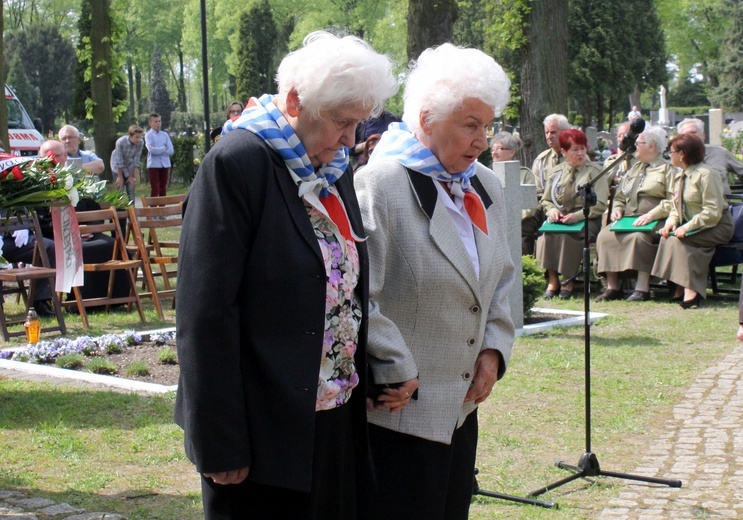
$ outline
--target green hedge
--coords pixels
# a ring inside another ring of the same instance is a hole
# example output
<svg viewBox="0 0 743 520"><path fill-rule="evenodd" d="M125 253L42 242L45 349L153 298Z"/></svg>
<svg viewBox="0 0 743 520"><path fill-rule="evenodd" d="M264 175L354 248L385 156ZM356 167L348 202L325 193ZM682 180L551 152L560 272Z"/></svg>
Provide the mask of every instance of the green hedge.
<svg viewBox="0 0 743 520"><path fill-rule="evenodd" d="M522 255L522 262L523 303L523 309L524 317L528 316L537 300L541 297L546 288L545 271L539 267L536 258L530 255Z"/></svg>
<svg viewBox="0 0 743 520"><path fill-rule="evenodd" d="M191 137L175 137L171 138L174 146L174 154L172 158L172 168L171 177L178 179L185 184L190 184L192 181L197 169L197 163L196 158L200 158L203 154L203 140L199 140L196 136Z"/></svg>

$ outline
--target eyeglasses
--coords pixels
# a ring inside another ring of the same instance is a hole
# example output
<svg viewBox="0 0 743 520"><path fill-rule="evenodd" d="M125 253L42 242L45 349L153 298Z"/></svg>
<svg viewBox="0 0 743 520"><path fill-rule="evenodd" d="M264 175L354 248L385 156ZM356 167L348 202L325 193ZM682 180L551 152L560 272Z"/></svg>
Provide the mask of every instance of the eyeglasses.
<svg viewBox="0 0 743 520"><path fill-rule="evenodd" d="M509 148L501 146L497 146L493 150L492 149L493 153L504 151L509 151L512 149L510 148Z"/></svg>
<svg viewBox="0 0 743 520"><path fill-rule="evenodd" d="M237 109L230 110L229 114L241 114L242 112L242 110L238 109Z"/></svg>
<svg viewBox="0 0 743 520"><path fill-rule="evenodd" d="M66 141L70 141L75 140L80 138L77 136L63 136L65 137L60 137L60 141L64 142Z"/></svg>
<svg viewBox="0 0 743 520"><path fill-rule="evenodd" d="M674 149L668 151L669 154L674 154L682 152L679 150L672 150Z"/></svg>
<svg viewBox="0 0 743 520"><path fill-rule="evenodd" d="M636 145L641 146L648 146L649 144L649 143L642 141L638 141L640 140L636 141Z"/></svg>

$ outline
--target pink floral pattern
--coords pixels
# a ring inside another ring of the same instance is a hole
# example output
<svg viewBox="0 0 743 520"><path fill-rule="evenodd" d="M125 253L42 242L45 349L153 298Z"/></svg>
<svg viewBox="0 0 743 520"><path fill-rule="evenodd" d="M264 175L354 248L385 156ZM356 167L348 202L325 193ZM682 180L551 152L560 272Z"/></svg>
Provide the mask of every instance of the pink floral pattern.
<svg viewBox="0 0 743 520"><path fill-rule="evenodd" d="M322 358L317 391L316 410L329 410L345 404L350 398L352 391L358 384L359 378L354 360L362 315L362 310L355 295L355 289L358 282L360 266L358 252L354 243L341 238L345 245L339 241L337 229L325 216L311 206L306 205L308 213L323 255L327 280L325 319L325 331L323 342Z"/></svg>

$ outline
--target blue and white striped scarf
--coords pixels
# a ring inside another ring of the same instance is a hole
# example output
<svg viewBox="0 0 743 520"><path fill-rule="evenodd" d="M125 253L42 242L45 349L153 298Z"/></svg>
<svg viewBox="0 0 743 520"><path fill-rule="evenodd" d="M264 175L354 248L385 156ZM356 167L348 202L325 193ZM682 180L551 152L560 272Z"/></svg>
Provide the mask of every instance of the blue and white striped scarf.
<svg viewBox="0 0 743 520"><path fill-rule="evenodd" d="M338 151L331 162L323 165L316 171L310 160L302 143L279 109L273 103L273 96L264 94L260 99L252 98L242 115L233 121L228 120L223 127L222 135L236 129L245 129L251 131L262 139L281 156L295 181L299 184L299 196L316 206L311 199L319 197L328 197L328 187L336 182L346 171L349 161L347 148L343 147Z"/></svg>
<svg viewBox="0 0 743 520"><path fill-rule="evenodd" d="M405 123L393 123L389 125L388 130L383 133L369 160L369 165L381 159L392 159L404 166L432 178L449 183L451 187L461 186L462 191L471 191L470 180L476 170L476 162L472 163L465 171L449 174L430 149L423 145L414 134L410 131Z"/></svg>

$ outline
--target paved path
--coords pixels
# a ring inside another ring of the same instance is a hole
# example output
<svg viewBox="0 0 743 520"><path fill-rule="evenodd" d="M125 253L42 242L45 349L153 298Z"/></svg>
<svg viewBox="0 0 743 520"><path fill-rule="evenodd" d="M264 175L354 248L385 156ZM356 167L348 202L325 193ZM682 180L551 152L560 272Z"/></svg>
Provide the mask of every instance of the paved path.
<svg viewBox="0 0 743 520"><path fill-rule="evenodd" d="M674 407L673 416L666 421L663 433L651 443L642 463L632 473L656 477L681 479L683 484L681 489L630 483L622 479L624 489L600 514L601 519L663 520L692 519L743 519L743 346L739 346L717 365L702 372L687 392L683 401Z"/></svg>

